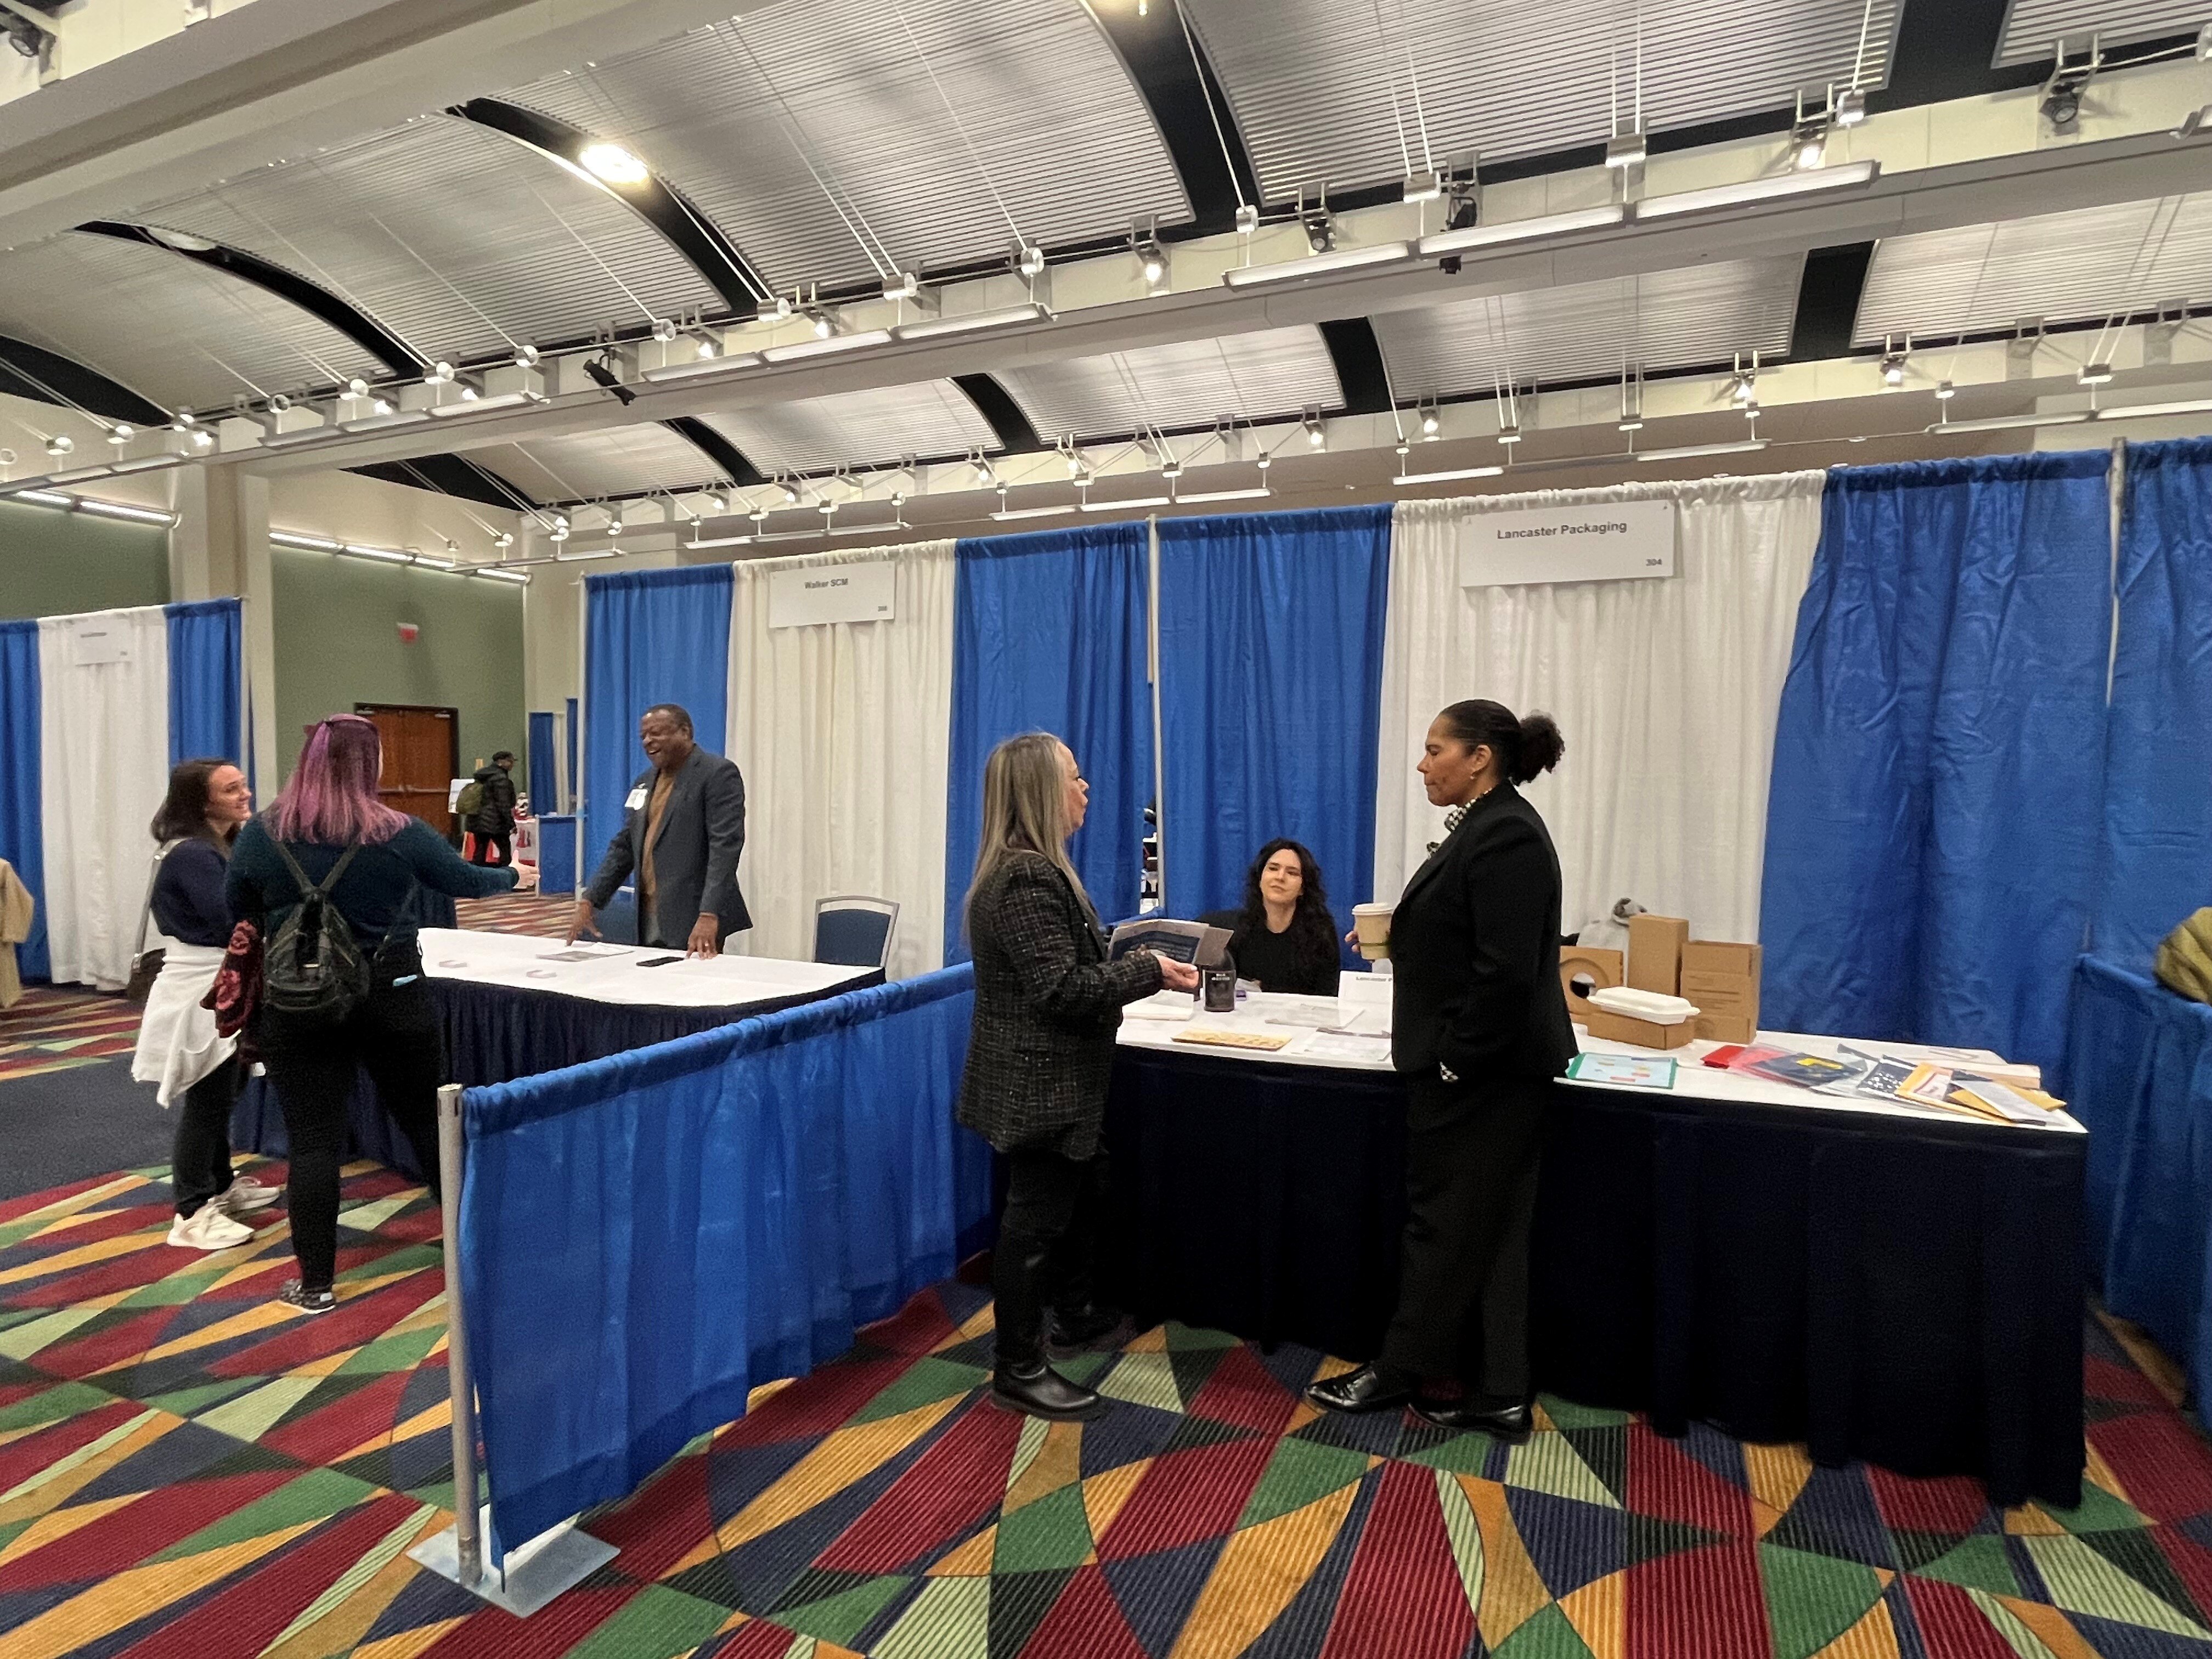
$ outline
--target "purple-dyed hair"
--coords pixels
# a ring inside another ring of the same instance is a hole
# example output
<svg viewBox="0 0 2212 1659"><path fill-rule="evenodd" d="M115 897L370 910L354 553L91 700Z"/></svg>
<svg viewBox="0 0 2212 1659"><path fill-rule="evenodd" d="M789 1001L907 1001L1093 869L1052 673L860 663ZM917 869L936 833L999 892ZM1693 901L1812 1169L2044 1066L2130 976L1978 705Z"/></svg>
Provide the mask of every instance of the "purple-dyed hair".
<svg viewBox="0 0 2212 1659"><path fill-rule="evenodd" d="M373 722L353 714L332 714L310 728L295 769L268 812L271 830L281 840L323 845L380 844L392 839L410 822L405 816L382 804L376 793L380 774L380 735Z"/></svg>

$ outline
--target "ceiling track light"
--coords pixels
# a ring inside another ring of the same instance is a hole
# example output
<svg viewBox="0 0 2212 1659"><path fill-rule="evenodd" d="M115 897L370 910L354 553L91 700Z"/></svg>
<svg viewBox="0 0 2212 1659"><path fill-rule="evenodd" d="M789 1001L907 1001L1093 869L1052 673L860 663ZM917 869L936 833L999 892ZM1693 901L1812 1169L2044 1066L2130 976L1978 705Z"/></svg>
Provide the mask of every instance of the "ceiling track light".
<svg viewBox="0 0 2212 1659"><path fill-rule="evenodd" d="M1018 275L1031 281L1041 276L1046 269L1046 255L1041 247L1032 244L1024 244L1016 249L1012 258L1012 267Z"/></svg>
<svg viewBox="0 0 2212 1659"><path fill-rule="evenodd" d="M1298 219L1310 252L1316 255L1328 253L1335 247L1335 222L1328 207L1326 187L1321 191L1316 202L1309 204L1302 185L1298 196L1297 210Z"/></svg>
<svg viewBox="0 0 2212 1659"><path fill-rule="evenodd" d="M1380 266L1409 263L1414 256L1412 244L1401 241L1332 250L1291 261L1255 266L1233 267L1224 272L1223 282L1232 289L1261 286Z"/></svg>
<svg viewBox="0 0 2212 1659"><path fill-rule="evenodd" d="M1905 348L1898 349L1893 341L1886 341L1884 354L1880 362L1880 372L1884 386L1893 389L1902 387L1907 377L1907 355L1910 349L1909 338Z"/></svg>
<svg viewBox="0 0 2212 1659"><path fill-rule="evenodd" d="M1506 469L1501 465L1488 465L1480 466L1419 472L1401 472L1392 479L1393 484L1400 487L1503 476Z"/></svg>
<svg viewBox="0 0 2212 1659"><path fill-rule="evenodd" d="M1433 441L1440 435L1440 415L1435 398L1430 397L1421 400L1417 407L1421 433L1425 440Z"/></svg>
<svg viewBox="0 0 2212 1659"><path fill-rule="evenodd" d="M1317 408L1310 407L1304 413L1300 423L1309 447L1316 451L1325 448L1327 441L1326 430Z"/></svg>
<svg viewBox="0 0 2212 1659"><path fill-rule="evenodd" d="M2101 70L2103 63L2100 35L2092 33L2086 60L2069 65L2066 56L2067 41L2063 36L2055 45L2052 72L2044 84L2039 113L2055 132L2071 134L2078 126L2083 92Z"/></svg>
<svg viewBox="0 0 2212 1659"><path fill-rule="evenodd" d="M1848 129L1863 125L1868 116L1866 92L1855 85L1843 89L1836 94L1833 108L1835 124L1838 128Z"/></svg>
<svg viewBox="0 0 2212 1659"><path fill-rule="evenodd" d="M646 183L651 173L643 161L621 144L606 142L596 142L585 146L575 158L586 172L603 182L617 186L635 186Z"/></svg>
<svg viewBox="0 0 2212 1659"><path fill-rule="evenodd" d="M1133 252L1139 261L1140 272L1148 289L1157 289L1166 282L1169 268L1168 256L1165 248L1158 240L1153 222L1148 219L1131 233L1130 245Z"/></svg>

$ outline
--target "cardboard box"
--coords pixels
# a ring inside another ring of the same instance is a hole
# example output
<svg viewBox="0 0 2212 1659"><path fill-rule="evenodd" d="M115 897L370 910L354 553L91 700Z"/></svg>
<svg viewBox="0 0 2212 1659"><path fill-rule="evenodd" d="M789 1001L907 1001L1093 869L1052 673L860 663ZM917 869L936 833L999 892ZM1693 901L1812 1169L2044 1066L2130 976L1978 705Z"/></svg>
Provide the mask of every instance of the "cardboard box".
<svg viewBox="0 0 2212 1659"><path fill-rule="evenodd" d="M1746 1043L1753 1042L1758 1030L1759 981L1755 973L1712 971L1686 967L1681 994L1702 1011L1692 1024L1698 1039L1707 1041ZM1757 963L1758 946L1704 946L1708 954L1700 954L1700 945L1692 944L1685 963L1713 961L1720 951L1719 960L1747 961Z"/></svg>
<svg viewBox="0 0 2212 1659"><path fill-rule="evenodd" d="M1762 956L1760 945L1691 940L1683 946L1681 968L1684 975L1731 975L1758 980L1761 973Z"/></svg>
<svg viewBox="0 0 2212 1659"><path fill-rule="evenodd" d="M1620 987L1624 970L1624 957L1620 951L1593 947L1563 946L1560 957L1561 983L1571 1018L1580 1023L1591 1010L1591 1005L1576 992L1574 981L1577 976L1591 981L1594 990Z"/></svg>
<svg viewBox="0 0 2212 1659"><path fill-rule="evenodd" d="M1669 995L1680 995L1683 950L1688 940L1689 925L1686 919L1639 914L1630 919L1626 983L1628 987Z"/></svg>
<svg viewBox="0 0 2212 1659"><path fill-rule="evenodd" d="M1663 1050L1682 1048L1695 1039L1694 1021L1664 1027L1592 1006L1583 1024L1591 1038Z"/></svg>

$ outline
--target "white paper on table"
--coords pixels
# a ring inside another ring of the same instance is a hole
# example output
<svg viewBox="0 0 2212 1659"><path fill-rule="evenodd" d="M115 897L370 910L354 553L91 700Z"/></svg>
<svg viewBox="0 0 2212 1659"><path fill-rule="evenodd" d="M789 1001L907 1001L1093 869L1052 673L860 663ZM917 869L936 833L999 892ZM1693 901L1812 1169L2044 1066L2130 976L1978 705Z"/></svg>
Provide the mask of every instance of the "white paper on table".
<svg viewBox="0 0 2212 1659"><path fill-rule="evenodd" d="M1304 1057L1352 1060L1371 1064L1389 1059L1390 1053L1389 1036L1336 1031L1317 1031L1297 1052Z"/></svg>
<svg viewBox="0 0 2212 1659"><path fill-rule="evenodd" d="M1187 1022L1194 1017L1197 1005L1188 993L1163 991L1124 1007L1124 1016L1139 1019L1179 1023Z"/></svg>

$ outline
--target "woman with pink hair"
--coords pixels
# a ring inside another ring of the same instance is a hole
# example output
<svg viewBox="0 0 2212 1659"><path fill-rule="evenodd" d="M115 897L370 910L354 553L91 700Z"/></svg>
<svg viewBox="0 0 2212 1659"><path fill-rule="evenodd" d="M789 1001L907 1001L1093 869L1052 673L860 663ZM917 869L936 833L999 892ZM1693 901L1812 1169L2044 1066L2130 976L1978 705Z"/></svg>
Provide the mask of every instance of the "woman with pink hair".
<svg viewBox="0 0 2212 1659"><path fill-rule="evenodd" d="M255 922L267 941L301 903L307 886L330 883L327 902L343 919L370 969L368 994L335 1020L264 1006L255 1037L283 1114L289 1146L289 1194L294 1249L301 1276L284 1285L279 1299L307 1314L332 1308L339 1176L350 1095L362 1066L435 1184L435 1093L443 1073L440 1022L422 977L415 916L418 886L457 897L484 897L515 886L514 870L469 866L427 823L402 815L378 799L381 742L375 725L358 716L336 714L311 727L293 776L271 805L240 833L228 869L227 894L234 917Z"/></svg>

